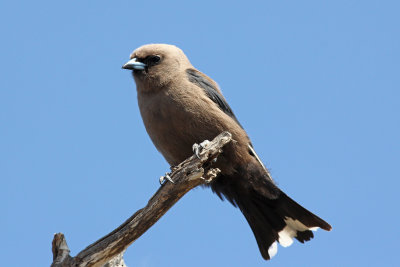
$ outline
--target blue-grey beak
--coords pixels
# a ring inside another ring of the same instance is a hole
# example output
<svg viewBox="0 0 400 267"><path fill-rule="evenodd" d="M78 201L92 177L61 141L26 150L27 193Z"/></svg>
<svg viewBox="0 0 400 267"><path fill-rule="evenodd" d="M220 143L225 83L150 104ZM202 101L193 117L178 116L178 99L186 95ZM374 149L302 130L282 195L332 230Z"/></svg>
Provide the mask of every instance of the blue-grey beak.
<svg viewBox="0 0 400 267"><path fill-rule="evenodd" d="M123 69L138 70L144 70L147 65L141 62L137 61L137 58L134 58L132 59L122 66Z"/></svg>

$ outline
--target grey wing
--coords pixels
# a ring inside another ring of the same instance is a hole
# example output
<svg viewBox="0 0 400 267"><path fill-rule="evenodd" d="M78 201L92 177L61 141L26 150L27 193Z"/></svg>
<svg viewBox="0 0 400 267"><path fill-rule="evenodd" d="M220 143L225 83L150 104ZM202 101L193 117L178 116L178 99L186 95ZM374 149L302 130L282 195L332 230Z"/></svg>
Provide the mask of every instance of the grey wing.
<svg viewBox="0 0 400 267"><path fill-rule="evenodd" d="M243 128L237 119L232 110L228 104L225 99L220 93L213 83L208 80L207 76L198 71L194 69L187 69L186 72L190 81L195 84L202 88L209 98L215 103L216 103L221 110L235 120L241 128ZM256 153L251 143L249 142L248 147L250 155L254 157L264 169L271 181L273 180L268 170L263 163L259 157Z"/></svg>
<svg viewBox="0 0 400 267"><path fill-rule="evenodd" d="M220 93L213 83L209 81L205 75L198 71L194 69L187 69L186 72L188 76L189 81L195 84L204 90L204 91L209 98L215 103L216 103L221 110L235 120L241 128L243 128L242 126L237 119L232 110L228 104L225 99Z"/></svg>

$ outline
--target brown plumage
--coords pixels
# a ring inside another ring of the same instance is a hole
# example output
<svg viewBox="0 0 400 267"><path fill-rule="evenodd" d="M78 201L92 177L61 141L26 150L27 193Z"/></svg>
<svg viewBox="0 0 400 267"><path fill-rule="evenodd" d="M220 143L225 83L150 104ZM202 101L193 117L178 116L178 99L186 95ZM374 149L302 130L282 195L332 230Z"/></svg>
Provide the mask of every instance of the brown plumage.
<svg viewBox="0 0 400 267"><path fill-rule="evenodd" d="M176 165L193 154L192 145L206 140L210 140L223 131L229 131L236 142L231 142L224 150L216 164L221 170L221 175L210 185L212 189L221 199L225 198L241 210L248 222L255 236L261 253L264 259L270 259L276 252L276 240L284 246L292 244L292 237L302 242L310 240L313 236L312 229L317 227L327 230L332 230L330 225L292 200L275 185L269 173L253 150L250 140L228 105L216 83L206 75L195 69L182 51L175 46L162 44L152 44L140 47L131 54L131 59L123 68L132 69L137 88L139 108L148 134L156 147L171 165Z"/></svg>

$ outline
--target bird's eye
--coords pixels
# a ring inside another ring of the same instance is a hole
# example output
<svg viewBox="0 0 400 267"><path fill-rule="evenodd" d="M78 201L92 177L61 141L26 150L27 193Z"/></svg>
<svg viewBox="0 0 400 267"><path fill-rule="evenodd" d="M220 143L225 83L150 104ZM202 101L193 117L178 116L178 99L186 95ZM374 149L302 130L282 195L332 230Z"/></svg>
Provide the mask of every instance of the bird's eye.
<svg viewBox="0 0 400 267"><path fill-rule="evenodd" d="M156 55L155 56L151 56L150 58L150 62L154 64L155 64L159 63L161 59L160 56Z"/></svg>

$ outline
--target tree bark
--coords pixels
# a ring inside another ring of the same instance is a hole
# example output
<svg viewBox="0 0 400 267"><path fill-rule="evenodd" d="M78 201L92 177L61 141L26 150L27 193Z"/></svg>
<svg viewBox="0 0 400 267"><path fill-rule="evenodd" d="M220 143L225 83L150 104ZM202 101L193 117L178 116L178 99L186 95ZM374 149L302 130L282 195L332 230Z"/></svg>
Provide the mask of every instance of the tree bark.
<svg viewBox="0 0 400 267"><path fill-rule="evenodd" d="M210 142L207 143L203 142L204 146L198 155L194 155L184 161L177 166L171 168L172 173L169 175L173 182L166 180L158 190L151 198L146 206L135 213L121 225L113 231L87 247L74 257L69 256L70 251L66 242L65 236L61 233L55 234L52 244L53 260L51 267L126 267L122 257L125 250L154 224L182 197L189 191L199 185L211 182L219 174L220 170L212 167L213 160L217 158L222 151L222 147L231 141L232 135L228 132L223 132Z"/></svg>

